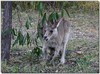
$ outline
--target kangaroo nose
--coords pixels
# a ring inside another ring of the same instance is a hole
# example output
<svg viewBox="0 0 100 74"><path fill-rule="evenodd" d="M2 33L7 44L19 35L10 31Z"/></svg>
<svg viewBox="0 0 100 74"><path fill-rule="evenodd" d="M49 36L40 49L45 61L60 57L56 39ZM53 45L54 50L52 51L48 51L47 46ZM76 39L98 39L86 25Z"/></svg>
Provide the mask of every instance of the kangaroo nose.
<svg viewBox="0 0 100 74"><path fill-rule="evenodd" d="M47 36L44 36L44 38L47 42L48 40Z"/></svg>

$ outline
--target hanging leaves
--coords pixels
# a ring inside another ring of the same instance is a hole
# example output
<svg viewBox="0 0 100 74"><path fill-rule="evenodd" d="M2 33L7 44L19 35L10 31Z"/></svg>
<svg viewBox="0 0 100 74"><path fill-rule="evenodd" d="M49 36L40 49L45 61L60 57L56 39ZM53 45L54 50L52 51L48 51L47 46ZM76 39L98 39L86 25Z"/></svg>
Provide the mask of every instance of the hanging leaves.
<svg viewBox="0 0 100 74"><path fill-rule="evenodd" d="M31 44L30 43L30 37L28 32L26 36L27 41L27 45Z"/></svg>
<svg viewBox="0 0 100 74"><path fill-rule="evenodd" d="M38 38L42 39L43 35L43 28L45 24L46 18L46 14L45 12L42 18L38 23L37 30L37 38Z"/></svg>
<svg viewBox="0 0 100 74"><path fill-rule="evenodd" d="M13 46L18 43L18 39L19 40L17 35L17 38L14 42L12 46Z"/></svg>
<svg viewBox="0 0 100 74"><path fill-rule="evenodd" d="M16 31L16 29L12 28L11 34L15 36L17 36Z"/></svg>
<svg viewBox="0 0 100 74"><path fill-rule="evenodd" d="M64 9L62 9L61 12L61 17L65 16L64 15Z"/></svg>
<svg viewBox="0 0 100 74"><path fill-rule="evenodd" d="M41 3L40 1L37 7L38 10L40 15L43 16L43 9L44 9L42 1Z"/></svg>
<svg viewBox="0 0 100 74"><path fill-rule="evenodd" d="M25 41L25 38L21 32L22 31L18 31L18 34L16 39L13 44L13 46L18 43L20 44L18 45L24 45Z"/></svg>
<svg viewBox="0 0 100 74"><path fill-rule="evenodd" d="M55 12L56 16L56 21L59 17L59 16L57 12Z"/></svg>
<svg viewBox="0 0 100 74"><path fill-rule="evenodd" d="M13 44L13 46L18 43L20 43L18 44L23 46L25 43L27 39L27 45L31 44L30 43L30 36L28 32L26 36L22 36L24 35L20 32L22 31L19 31L16 39Z"/></svg>
<svg viewBox="0 0 100 74"><path fill-rule="evenodd" d="M19 45L23 45L23 41L24 37L20 31L18 32L19 40Z"/></svg>
<svg viewBox="0 0 100 74"><path fill-rule="evenodd" d="M42 20L42 26L46 20L46 13L44 13Z"/></svg>
<svg viewBox="0 0 100 74"><path fill-rule="evenodd" d="M29 28L29 21L27 20L25 24L25 26L28 30Z"/></svg>
<svg viewBox="0 0 100 74"><path fill-rule="evenodd" d="M43 30L43 26L42 23L38 23L37 30L37 38L38 38L42 39L43 35L42 28Z"/></svg>
<svg viewBox="0 0 100 74"><path fill-rule="evenodd" d="M28 18L25 24L25 26L28 30L30 26L33 26L31 25L32 17L30 16L28 16Z"/></svg>
<svg viewBox="0 0 100 74"><path fill-rule="evenodd" d="M59 16L57 12L53 12L49 15L48 20L50 20L53 24L57 19L58 21Z"/></svg>

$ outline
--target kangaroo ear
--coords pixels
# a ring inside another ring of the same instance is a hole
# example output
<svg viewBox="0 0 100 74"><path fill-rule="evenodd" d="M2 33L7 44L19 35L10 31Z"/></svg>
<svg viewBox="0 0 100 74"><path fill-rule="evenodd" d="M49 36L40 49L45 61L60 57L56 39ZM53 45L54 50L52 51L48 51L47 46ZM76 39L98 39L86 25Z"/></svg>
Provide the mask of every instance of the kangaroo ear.
<svg viewBox="0 0 100 74"><path fill-rule="evenodd" d="M46 27L48 25L46 21Z"/></svg>
<svg viewBox="0 0 100 74"><path fill-rule="evenodd" d="M44 23L44 26L47 26L48 24L46 20Z"/></svg>
<svg viewBox="0 0 100 74"><path fill-rule="evenodd" d="M58 23L56 27L58 28L61 23L63 19L64 18L61 18Z"/></svg>

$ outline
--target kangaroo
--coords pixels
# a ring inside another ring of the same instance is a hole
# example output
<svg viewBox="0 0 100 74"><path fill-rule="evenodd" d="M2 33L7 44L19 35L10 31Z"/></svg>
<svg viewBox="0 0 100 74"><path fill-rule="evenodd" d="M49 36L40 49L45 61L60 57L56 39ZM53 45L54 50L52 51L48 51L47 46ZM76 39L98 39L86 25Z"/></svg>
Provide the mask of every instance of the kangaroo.
<svg viewBox="0 0 100 74"><path fill-rule="evenodd" d="M47 51L50 47L55 49L54 54L51 60L52 62L55 58L56 57L60 54L58 53L61 52L61 59L60 60L61 64L64 64L65 62L65 54L66 46L68 42L70 33L70 22L64 19L65 18L60 18L60 19L57 24L51 25L50 25L47 23L46 22L46 26L44 30L45 30L45 32L43 38L44 41L42 51L43 51L44 59L47 59L48 58L48 54Z"/></svg>

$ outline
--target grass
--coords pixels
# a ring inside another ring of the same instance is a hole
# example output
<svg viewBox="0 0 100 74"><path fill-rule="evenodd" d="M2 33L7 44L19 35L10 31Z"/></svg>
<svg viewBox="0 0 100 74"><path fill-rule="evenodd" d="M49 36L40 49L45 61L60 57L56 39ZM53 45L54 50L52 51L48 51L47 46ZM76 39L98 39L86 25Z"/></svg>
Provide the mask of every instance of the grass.
<svg viewBox="0 0 100 74"><path fill-rule="evenodd" d="M11 48L11 55L9 64L6 63L6 61L2 61L1 64L1 70L4 74L5 72L10 73L43 73L76 73L98 73L99 71L99 50L98 33L98 14L80 13L81 12L75 13L70 12L71 17L68 19L70 20L72 24L71 23L72 31L71 36L66 49L71 51L73 51L69 53L71 54L66 54L66 63L57 67L47 64L46 66L44 61L41 61L41 57L38 58L31 55L31 51L33 50L34 46L30 47L26 45L22 46L17 45ZM21 18L23 22L24 25L27 18L27 14L30 14L31 17L35 19L31 20L33 21L31 29L34 30L36 30L36 27L38 16L36 12L30 12L26 14L25 12L21 13ZM13 26L18 28L19 25L18 20L16 16L17 15L13 15ZM55 60L55 63L59 61L57 60L59 59ZM67 18L67 15L65 15L66 17L64 18ZM77 53L80 51L82 53ZM24 28L23 31L25 30ZM17 23L18 25L16 25ZM32 34L31 36L33 36Z"/></svg>
<svg viewBox="0 0 100 74"><path fill-rule="evenodd" d="M14 57L14 54L10 60L11 62L10 66L3 62L2 65L2 72L14 72L12 73L20 72L29 73L33 72L34 73L49 72L57 72L62 73L60 72L66 73L64 72L71 73L97 73L99 69L98 69L99 67L98 66L99 60L98 62L99 58L98 57L99 53L97 52L98 50L98 45L96 43L98 42L91 43L84 41L80 42L82 41L75 40L74 41L70 41L68 45L68 49L73 50L82 50L80 51L84 53L80 54L78 54L73 52L66 56L66 62L64 66L60 66L56 68L55 69L52 65L48 65L42 64L45 62L38 62L38 59L36 62L36 57L30 58L30 53L31 51L26 52L26 51L22 53L26 53L23 55L18 55L20 56L16 55ZM75 42L79 43L79 45L77 46L75 46ZM89 45L90 44L94 47L88 47ZM11 53L13 53L17 50L13 50L13 52ZM20 51L20 52L24 50L25 49L21 50ZM81 49L79 48L80 46L81 48ZM71 47L72 46L74 47Z"/></svg>

